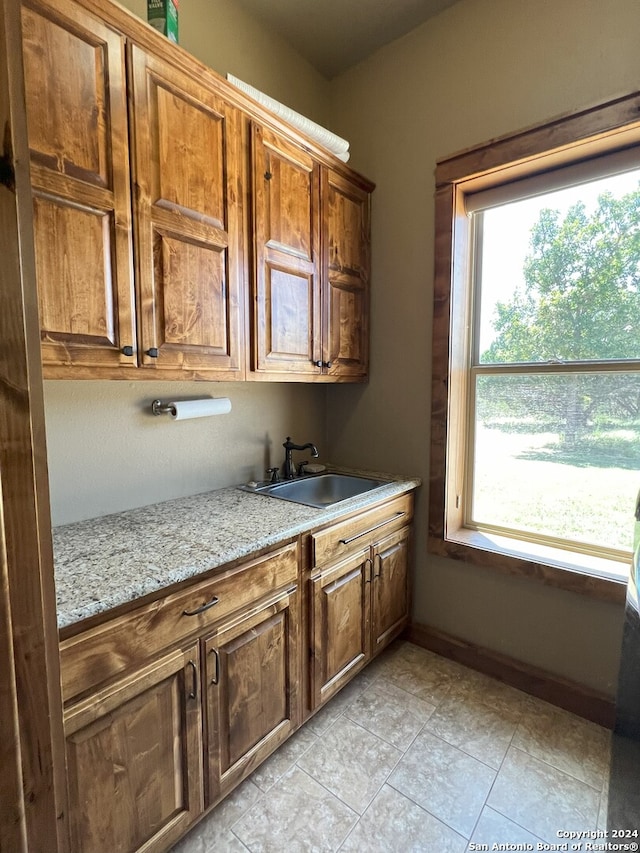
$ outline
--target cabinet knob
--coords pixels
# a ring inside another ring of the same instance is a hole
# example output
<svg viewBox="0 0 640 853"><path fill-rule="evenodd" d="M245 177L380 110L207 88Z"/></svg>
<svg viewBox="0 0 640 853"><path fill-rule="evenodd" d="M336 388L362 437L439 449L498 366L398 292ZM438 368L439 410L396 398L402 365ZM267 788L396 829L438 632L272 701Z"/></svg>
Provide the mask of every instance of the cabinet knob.
<svg viewBox="0 0 640 853"><path fill-rule="evenodd" d="M121 352L126 356L133 356L134 352L134 350L132 346L131 345L127 345L123 347L122 348Z"/></svg>
<svg viewBox="0 0 640 853"><path fill-rule="evenodd" d="M271 179L273 176L271 172L267 170L264 175L264 176L267 181L271 180Z"/></svg>
<svg viewBox="0 0 640 853"><path fill-rule="evenodd" d="M154 347L147 350L146 353L149 357L156 358L157 358L159 353L157 348Z"/></svg>
<svg viewBox="0 0 640 853"><path fill-rule="evenodd" d="M319 367L320 368L331 368L333 362L329 361L325 361L319 360L314 362L315 366Z"/></svg>

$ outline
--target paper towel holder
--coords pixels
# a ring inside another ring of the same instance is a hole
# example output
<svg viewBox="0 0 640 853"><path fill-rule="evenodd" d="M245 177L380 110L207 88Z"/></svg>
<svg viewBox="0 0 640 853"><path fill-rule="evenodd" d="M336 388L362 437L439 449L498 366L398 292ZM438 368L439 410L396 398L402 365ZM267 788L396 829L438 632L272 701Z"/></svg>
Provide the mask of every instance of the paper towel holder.
<svg viewBox="0 0 640 853"><path fill-rule="evenodd" d="M179 401L163 402L158 399L154 400L151 405L151 412L156 416L167 414L174 420L179 420L205 417L213 415L225 414L231 411L231 401L227 398L210 398L206 397Z"/></svg>
<svg viewBox="0 0 640 853"><path fill-rule="evenodd" d="M152 402L151 407L152 412L154 416L159 416L163 414L171 414L175 415L175 407L170 403L162 403L161 399L157 399Z"/></svg>

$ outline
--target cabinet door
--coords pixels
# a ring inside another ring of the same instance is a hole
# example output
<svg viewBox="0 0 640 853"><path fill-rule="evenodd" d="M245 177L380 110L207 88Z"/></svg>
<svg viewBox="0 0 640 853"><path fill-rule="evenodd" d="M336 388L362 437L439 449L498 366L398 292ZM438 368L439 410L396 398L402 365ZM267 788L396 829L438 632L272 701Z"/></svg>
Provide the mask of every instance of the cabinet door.
<svg viewBox="0 0 640 853"><path fill-rule="evenodd" d="M25 82L34 212L34 232L43 362L45 366L74 365L86 367L134 366L136 345L132 265L128 138L125 81L124 38L76 4L63 0L51 4L29 0L22 7Z"/></svg>
<svg viewBox="0 0 640 853"><path fill-rule="evenodd" d="M376 545L373 551L372 614L373 654L377 654L400 633L407 623L409 614L408 565L408 547L410 532L409 528L405 528L386 538Z"/></svg>
<svg viewBox="0 0 640 853"><path fill-rule="evenodd" d="M319 576L311 579L311 636L312 640L311 661L311 706L316 708L337 692L370 659L370 595L371 561L367 548L340 563L322 571Z"/></svg>
<svg viewBox="0 0 640 853"><path fill-rule="evenodd" d="M299 724L299 605L296 587L222 627L205 640L205 665L208 777L209 782L207 804L211 805L227 793L291 734Z"/></svg>
<svg viewBox="0 0 640 853"><path fill-rule="evenodd" d="M365 380L368 374L369 344L369 250L370 246L369 193L329 169L323 168L321 197L323 206L323 359L326 372L331 376Z"/></svg>
<svg viewBox="0 0 640 853"><path fill-rule="evenodd" d="M321 314L318 259L319 235L319 166L305 151L257 124L252 124L252 151L254 218L255 268L254 278L253 365L255 370L281 373L318 374L321 355Z"/></svg>
<svg viewBox="0 0 640 853"><path fill-rule="evenodd" d="M134 131L133 158L136 241L139 284L142 363L147 366L215 371L217 378L241 378L243 345L240 276L240 248L241 198L238 149L240 133L238 112L211 90L160 59L133 46L129 49L133 93L131 115Z"/></svg>
<svg viewBox="0 0 640 853"><path fill-rule="evenodd" d="M190 648L169 653L154 663L75 704L65 714L70 812L69 818L72 849L84 853L118 853L164 851L179 837L203 809L201 713L198 644Z"/></svg>

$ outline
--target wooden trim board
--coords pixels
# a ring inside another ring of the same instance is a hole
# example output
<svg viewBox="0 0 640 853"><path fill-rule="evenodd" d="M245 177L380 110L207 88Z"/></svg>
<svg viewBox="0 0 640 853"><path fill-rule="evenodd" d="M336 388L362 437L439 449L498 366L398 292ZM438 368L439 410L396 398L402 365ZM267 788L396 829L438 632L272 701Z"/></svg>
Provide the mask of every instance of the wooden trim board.
<svg viewBox="0 0 640 853"><path fill-rule="evenodd" d="M413 643L482 673L609 729L613 728L615 716L615 703L610 697L546 671L486 648L474 644L422 624L411 623L404 637Z"/></svg>

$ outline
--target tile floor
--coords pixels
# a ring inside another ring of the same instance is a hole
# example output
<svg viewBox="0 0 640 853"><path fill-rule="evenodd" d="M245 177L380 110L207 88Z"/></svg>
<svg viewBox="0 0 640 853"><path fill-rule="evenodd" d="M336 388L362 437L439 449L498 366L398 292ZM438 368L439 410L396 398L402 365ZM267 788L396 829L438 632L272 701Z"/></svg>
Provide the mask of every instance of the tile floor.
<svg viewBox="0 0 640 853"><path fill-rule="evenodd" d="M293 853L297 851L356 853L463 853L495 844L532 845L562 843L557 831L606 828L606 795L610 741L608 730L408 643L397 643L348 685L174 848L173 853Z"/></svg>

